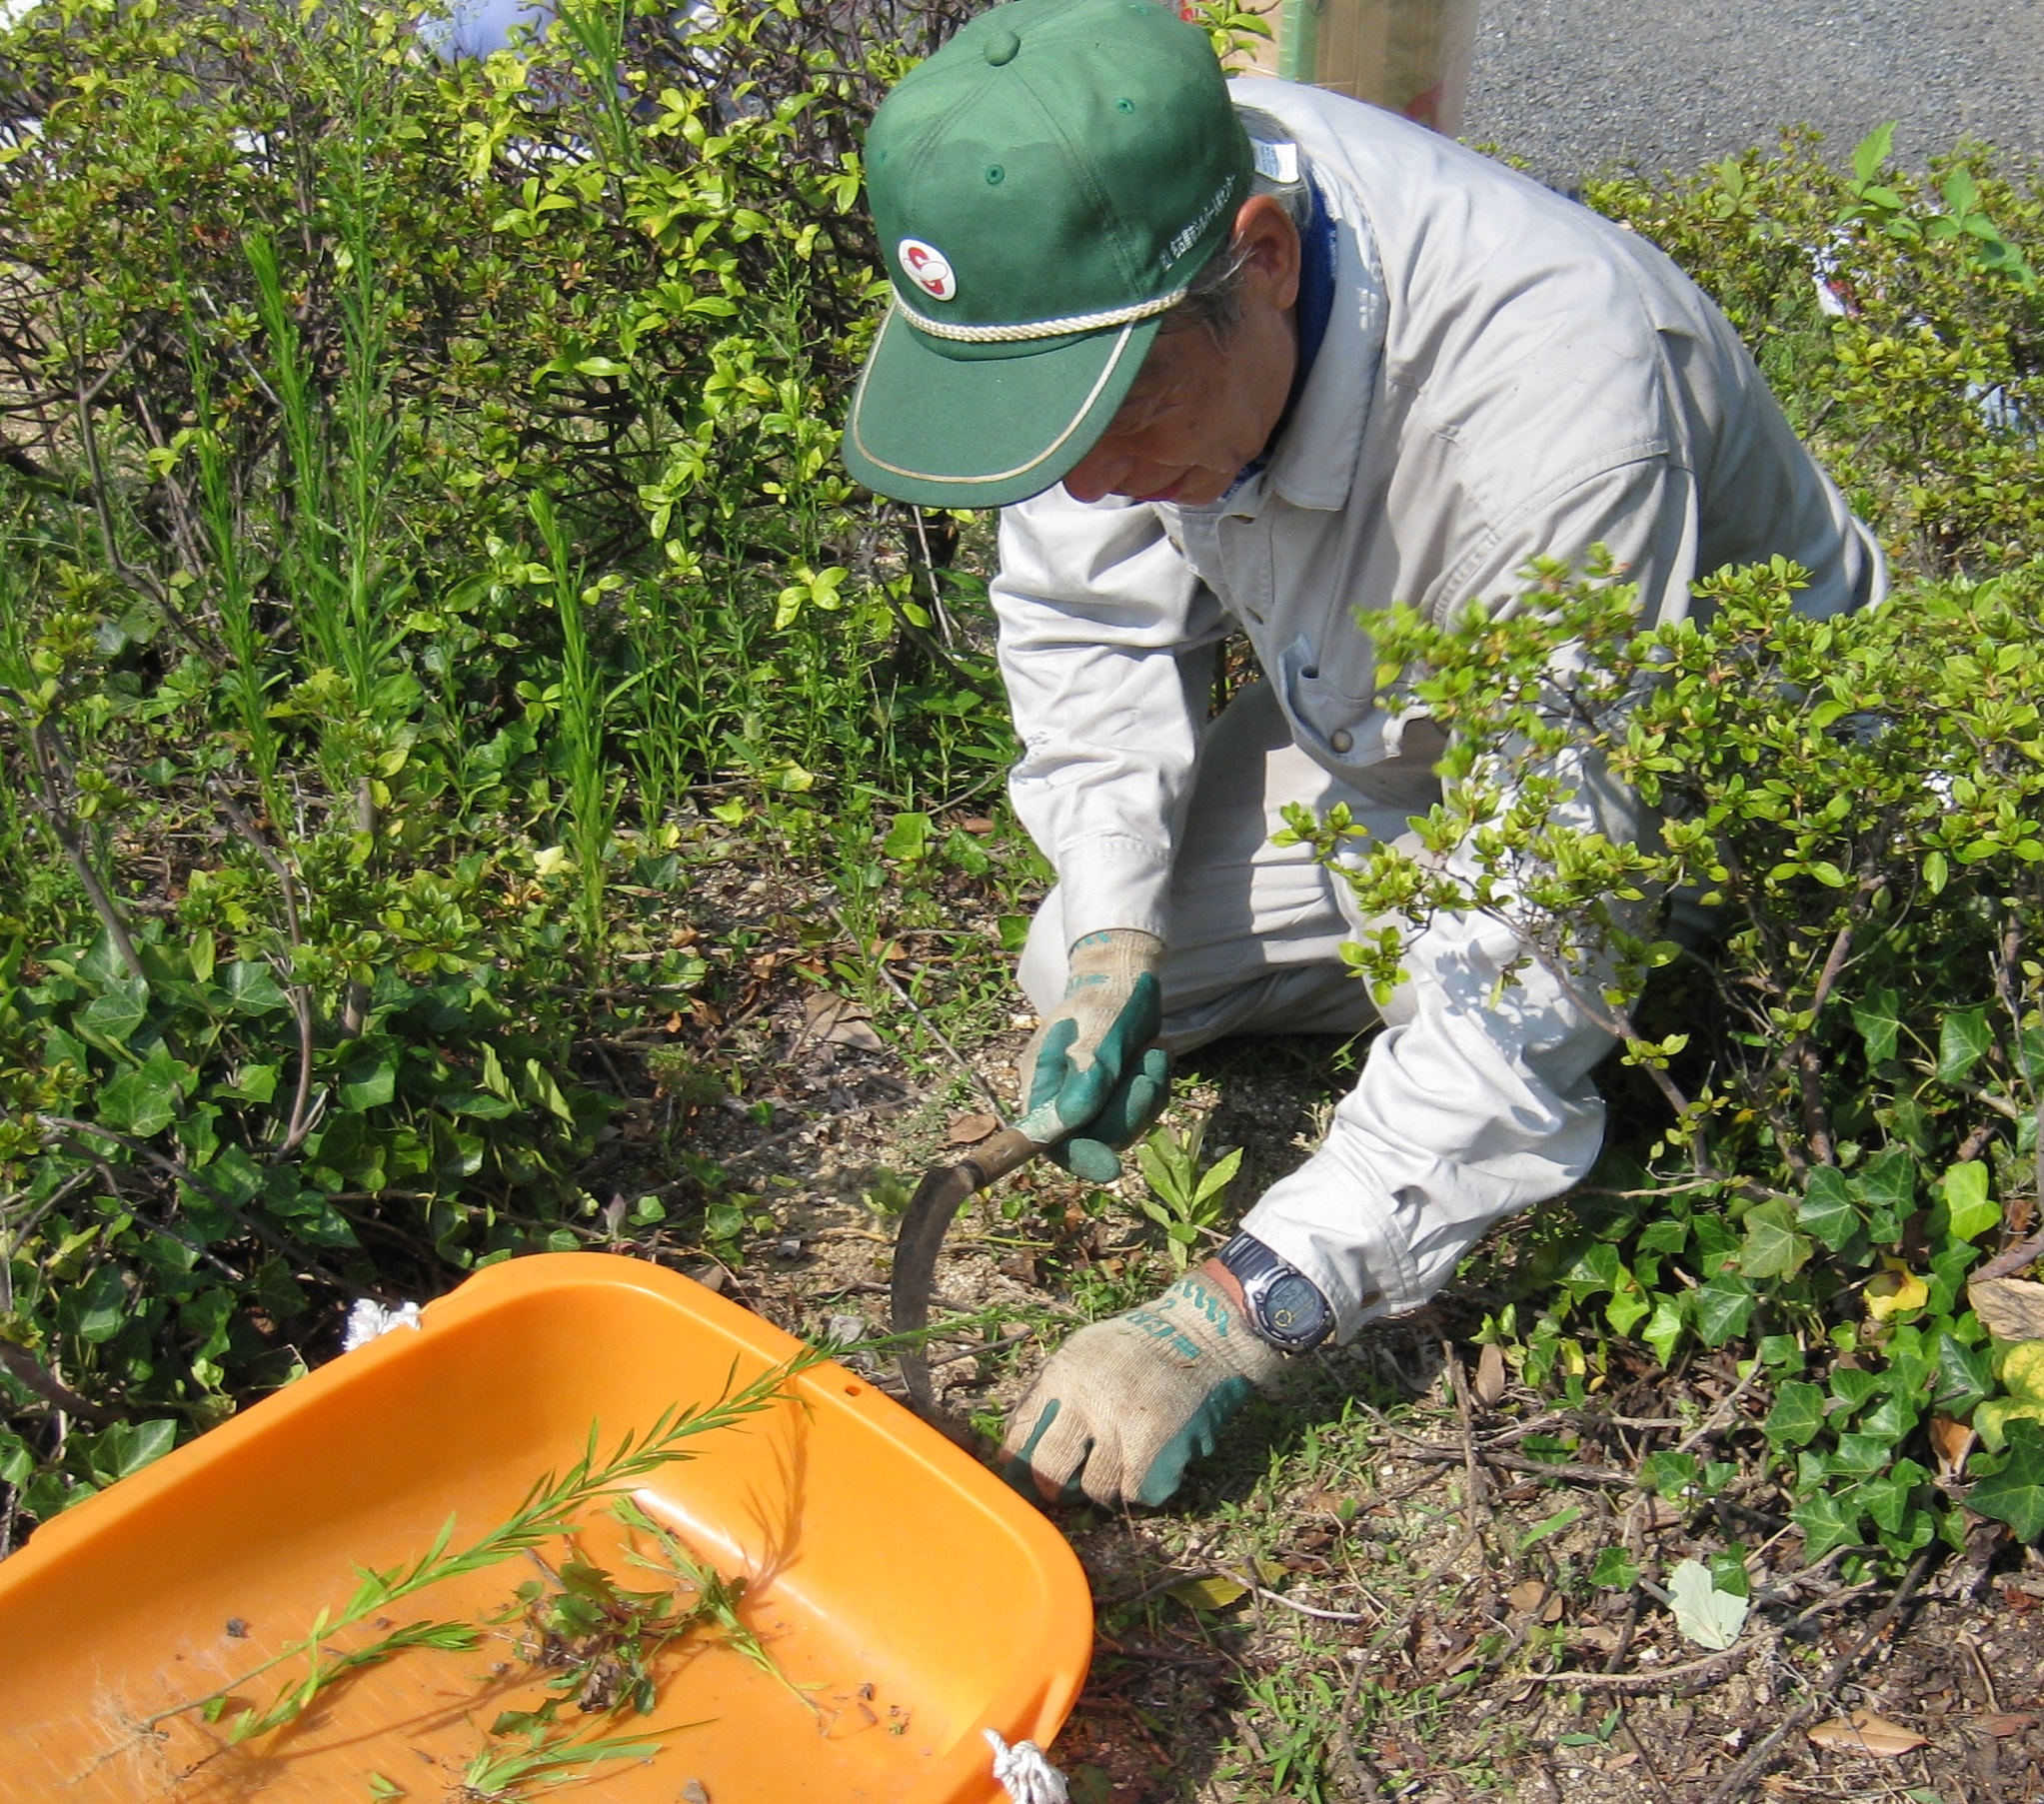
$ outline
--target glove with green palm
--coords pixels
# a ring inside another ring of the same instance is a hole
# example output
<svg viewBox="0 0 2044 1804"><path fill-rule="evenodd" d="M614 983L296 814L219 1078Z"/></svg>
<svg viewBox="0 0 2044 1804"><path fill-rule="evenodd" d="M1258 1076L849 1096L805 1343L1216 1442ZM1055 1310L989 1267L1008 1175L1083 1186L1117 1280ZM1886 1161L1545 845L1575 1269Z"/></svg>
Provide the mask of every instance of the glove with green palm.
<svg viewBox="0 0 2044 1804"><path fill-rule="evenodd" d="M1169 1054L1153 1043L1162 1021L1159 971L1165 947L1157 936L1133 929L1106 929L1082 936L1069 948L1067 984L1058 1008L1045 1019L1023 1054L1021 1067L1025 1088L1025 1113L1016 1125L1060 1164L1092 1183L1111 1182L1121 1170L1114 1150L1130 1143L1160 1113L1168 1092Z"/></svg>

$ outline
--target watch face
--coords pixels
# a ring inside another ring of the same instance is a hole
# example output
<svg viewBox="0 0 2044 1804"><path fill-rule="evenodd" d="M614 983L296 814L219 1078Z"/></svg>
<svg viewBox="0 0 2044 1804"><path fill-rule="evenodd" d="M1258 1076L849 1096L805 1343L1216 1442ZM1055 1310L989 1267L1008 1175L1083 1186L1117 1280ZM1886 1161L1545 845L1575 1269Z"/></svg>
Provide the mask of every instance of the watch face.
<svg viewBox="0 0 2044 1804"><path fill-rule="evenodd" d="M1300 1273L1287 1272L1276 1279L1261 1298L1259 1313L1263 1323L1271 1332L1288 1340L1309 1336L1321 1327L1327 1316L1327 1306L1318 1288Z"/></svg>

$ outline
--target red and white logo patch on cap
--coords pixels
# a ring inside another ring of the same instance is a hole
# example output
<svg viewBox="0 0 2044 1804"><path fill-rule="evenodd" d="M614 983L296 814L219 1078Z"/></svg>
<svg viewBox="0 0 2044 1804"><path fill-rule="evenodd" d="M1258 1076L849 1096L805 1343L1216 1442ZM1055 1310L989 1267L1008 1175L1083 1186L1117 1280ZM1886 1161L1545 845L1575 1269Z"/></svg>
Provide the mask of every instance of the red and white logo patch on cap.
<svg viewBox="0 0 2044 1804"><path fill-rule="evenodd" d="M950 301L958 293L955 273L947 258L932 245L913 238L904 238L898 246L898 258L909 278L928 295L939 301Z"/></svg>

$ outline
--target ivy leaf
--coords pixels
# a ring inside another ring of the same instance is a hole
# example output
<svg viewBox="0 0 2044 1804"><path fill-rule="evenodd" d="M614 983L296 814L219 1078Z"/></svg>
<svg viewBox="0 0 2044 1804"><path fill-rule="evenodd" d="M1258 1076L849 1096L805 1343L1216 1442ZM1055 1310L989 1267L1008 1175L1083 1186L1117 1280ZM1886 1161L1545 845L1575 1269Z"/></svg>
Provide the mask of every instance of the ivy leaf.
<svg viewBox="0 0 2044 1804"><path fill-rule="evenodd" d="M387 1046L380 1046L356 1056L342 1068L337 1088L340 1101L345 1108L352 1111L381 1106L391 1102L395 1094L397 1060L395 1050Z"/></svg>
<svg viewBox="0 0 2044 1804"><path fill-rule="evenodd" d="M2044 1338L2044 1285L2031 1280L2005 1279L1976 1279L1967 1285L1967 1300L1984 1327L1998 1339L2012 1341Z"/></svg>
<svg viewBox="0 0 2044 1804"><path fill-rule="evenodd" d="M1946 1083L1962 1080L1992 1047L1992 1034L1986 1020L1985 1003L1947 1011L1942 1019L1936 1070L1937 1077Z"/></svg>
<svg viewBox="0 0 2044 1804"><path fill-rule="evenodd" d="M1864 1165L1852 1183L1852 1193L1870 1209L1879 1209L1900 1220L1915 1204L1916 1162L1906 1146L1883 1146Z"/></svg>
<svg viewBox="0 0 2044 1804"><path fill-rule="evenodd" d="M1824 1423L1826 1402L1822 1389L1814 1383L1790 1381L1779 1386L1774 1404L1764 1425L1769 1440L1792 1446L1803 1446L1813 1439Z"/></svg>
<svg viewBox="0 0 2044 1804"><path fill-rule="evenodd" d="M177 1117L184 1096L196 1081L197 1071L160 1048L145 1063L120 1075L101 1089L96 1099L97 1118L105 1125L146 1139L159 1132Z"/></svg>
<svg viewBox="0 0 2044 1804"><path fill-rule="evenodd" d="M1836 1475L1863 1477L1880 1472L1887 1466L1894 1442L1885 1436L1863 1433L1845 1433L1838 1437L1837 1449L1827 1459L1827 1469Z"/></svg>
<svg viewBox="0 0 2044 1804"><path fill-rule="evenodd" d="M118 977L107 980L104 992L78 1014L73 1023L77 1031L87 1039L113 1049L122 1048L147 1015L149 991L146 979Z"/></svg>
<svg viewBox="0 0 2044 1804"><path fill-rule="evenodd" d="M1988 1167L1981 1160L1967 1160L1949 1168L1939 1183L1948 1216L1947 1230L1957 1238L1971 1241L2001 1220L2001 1209L1988 1195Z"/></svg>
<svg viewBox="0 0 2044 1804"><path fill-rule="evenodd" d="M1751 1287L1742 1277L1721 1273L1692 1293L1698 1332L1708 1345L1716 1346L1746 1331L1755 1300Z"/></svg>
<svg viewBox="0 0 2044 1804"><path fill-rule="evenodd" d="M1714 1651L1729 1648L1735 1643L1750 1611L1750 1601L1745 1597L1718 1588L1709 1567L1694 1559L1684 1559L1671 1573L1668 1586L1670 1604L1680 1633L1695 1644Z"/></svg>
<svg viewBox="0 0 2044 1804"><path fill-rule="evenodd" d="M1779 1198L1754 1207L1745 1217L1745 1238L1740 1250L1740 1269L1748 1279L1786 1279L1794 1276L1806 1263L1814 1247L1810 1237L1795 1231L1790 1202Z"/></svg>
<svg viewBox="0 0 2044 1804"><path fill-rule="evenodd" d="M1653 1349L1662 1367L1667 1367L1684 1330L1681 1306L1676 1297L1662 1293L1655 1298L1652 1314L1639 1337Z"/></svg>
<svg viewBox="0 0 2044 1804"><path fill-rule="evenodd" d="M1591 1571L1590 1578L1592 1584L1602 1588L1629 1590L1637 1581L1640 1572L1636 1562L1624 1546L1607 1546L1600 1551Z"/></svg>
<svg viewBox="0 0 2044 1804"><path fill-rule="evenodd" d="M1929 1288L1923 1278L1911 1271L1904 1260L1889 1258L1884 1260L1885 1269L1868 1280L1864 1289L1865 1306L1868 1314L1878 1320L1909 1313L1921 1308L1929 1298Z"/></svg>
<svg viewBox="0 0 2044 1804"><path fill-rule="evenodd" d="M250 960L236 960L225 970L223 986L230 1004L238 1012L253 1014L285 1009L290 1006L289 999L278 983L270 966L265 962Z"/></svg>
<svg viewBox="0 0 2044 1804"><path fill-rule="evenodd" d="M1862 1216L1852 1200L1844 1175L1832 1166L1817 1166L1810 1171L1805 1194L1796 1209L1796 1223L1834 1252L1843 1248L1862 1227Z"/></svg>
<svg viewBox="0 0 2044 1804"><path fill-rule="evenodd" d="M1805 1565L1817 1561L1836 1548L1859 1543L1860 1512L1856 1504L1851 1506L1829 1491L1818 1491L1798 1505L1791 1514L1804 1536L1803 1558Z"/></svg>
<svg viewBox="0 0 2044 1804"><path fill-rule="evenodd" d="M1640 1463L1639 1480L1642 1485L1664 1496L1674 1496L1691 1487L1697 1480L1699 1465L1696 1455L1663 1450L1649 1455Z"/></svg>
<svg viewBox="0 0 2044 1804"><path fill-rule="evenodd" d="M1215 1611L1226 1608L1247 1594L1247 1587L1238 1581L1224 1576L1217 1575L1204 1578L1186 1580L1169 1588L1168 1595L1194 1609Z"/></svg>
<svg viewBox="0 0 2044 1804"><path fill-rule="evenodd" d="M1615 1333L1625 1336L1649 1311L1650 1305L1636 1282L1628 1281L1614 1292L1604 1310L1606 1320Z"/></svg>
<svg viewBox="0 0 2044 1804"><path fill-rule="evenodd" d="M1890 986L1871 991L1852 1005L1851 1012L1855 1026L1861 1035L1869 1062L1877 1066L1895 1056L1902 1023L1897 992Z"/></svg>
<svg viewBox="0 0 2044 1804"><path fill-rule="evenodd" d="M1626 1279L1626 1272L1616 1247L1610 1243L1600 1241L1588 1247L1562 1280L1573 1286L1580 1286L1585 1297L1601 1289L1617 1289Z"/></svg>
<svg viewBox="0 0 2044 1804"><path fill-rule="evenodd" d="M1965 1500L1976 1513L2007 1523L2022 1541L2029 1542L2044 1534L2044 1428L2025 1418L2014 1418L2007 1423L2008 1451L1994 1472L1975 1483Z"/></svg>

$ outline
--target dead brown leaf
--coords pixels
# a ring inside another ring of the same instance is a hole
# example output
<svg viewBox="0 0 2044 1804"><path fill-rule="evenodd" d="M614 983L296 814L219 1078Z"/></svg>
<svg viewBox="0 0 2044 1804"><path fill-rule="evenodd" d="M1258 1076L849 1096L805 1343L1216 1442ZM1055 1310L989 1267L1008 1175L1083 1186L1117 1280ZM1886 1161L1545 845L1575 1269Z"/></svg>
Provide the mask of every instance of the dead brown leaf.
<svg viewBox="0 0 2044 1804"><path fill-rule="evenodd" d="M1982 1715L1972 1719L1969 1726L1991 1736L2003 1738L2021 1733L2036 1725L2038 1718L2034 1713L2000 1713Z"/></svg>
<svg viewBox="0 0 2044 1804"><path fill-rule="evenodd" d="M1893 1758L1927 1744L1926 1738L1871 1711L1858 1708L1844 1716L1815 1724L1807 1730L1808 1739L1818 1747L1833 1751Z"/></svg>
<svg viewBox="0 0 2044 1804"><path fill-rule="evenodd" d="M951 1144L968 1146L989 1138L1001 1125L997 1116L983 1113L967 1113L954 1118L949 1126L948 1139Z"/></svg>
<svg viewBox="0 0 2044 1804"><path fill-rule="evenodd" d="M990 819L980 816L969 816L960 820L958 824L961 830L969 834L980 836L992 833L996 824Z"/></svg>
<svg viewBox="0 0 2044 1804"><path fill-rule="evenodd" d="M1481 1349L1472 1385L1474 1397L1485 1408L1494 1407L1503 1396L1507 1386L1507 1369L1501 1349L1496 1343L1487 1343Z"/></svg>
<svg viewBox="0 0 2044 1804"><path fill-rule="evenodd" d="M885 1042L871 1024L871 1013L859 1001L825 990L811 992L804 1000L805 1034L827 1043L839 1044L867 1050L885 1050Z"/></svg>
<svg viewBox="0 0 2044 1804"><path fill-rule="evenodd" d="M1976 1439L1975 1431L1969 1426L1945 1415L1933 1415L1928 1426L1928 1436L1937 1460L1939 1479L1952 1479L1960 1475Z"/></svg>
<svg viewBox="0 0 2044 1804"><path fill-rule="evenodd" d="M2012 1341L2044 1339L2044 1283L2008 1278L1974 1280L1967 1287L1968 1301L1984 1326L1997 1338Z"/></svg>
<svg viewBox="0 0 2044 1804"><path fill-rule="evenodd" d="M1506 1592L1506 1602L1514 1613L1522 1614L1537 1611L1540 1622L1553 1624L1563 1614L1563 1601L1559 1593L1538 1578L1523 1580Z"/></svg>

